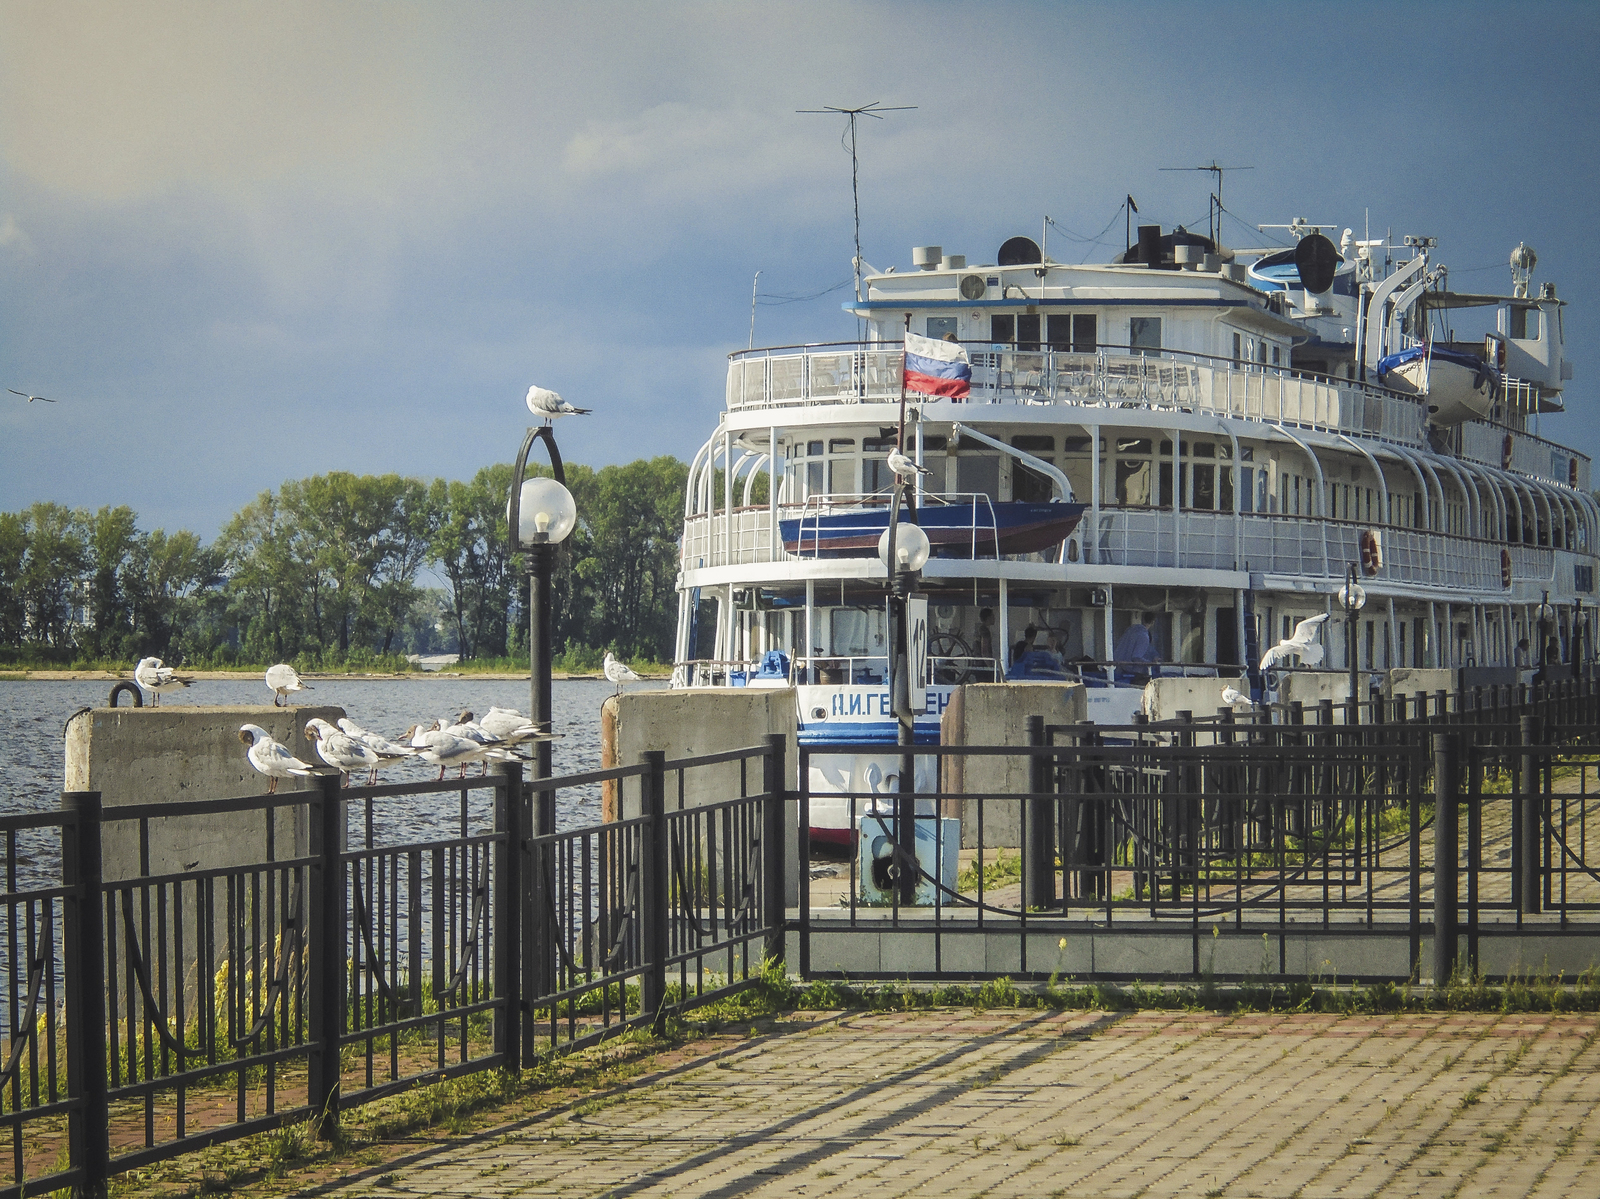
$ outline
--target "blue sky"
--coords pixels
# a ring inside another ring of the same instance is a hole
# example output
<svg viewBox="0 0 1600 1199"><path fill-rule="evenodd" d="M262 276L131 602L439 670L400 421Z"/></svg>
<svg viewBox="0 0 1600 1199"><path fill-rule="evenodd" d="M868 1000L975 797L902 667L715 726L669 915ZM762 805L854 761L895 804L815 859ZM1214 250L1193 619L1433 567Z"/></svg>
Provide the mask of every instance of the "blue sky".
<svg viewBox="0 0 1600 1199"><path fill-rule="evenodd" d="M1256 168L1227 176L1226 201L1245 223L1311 221L1435 236L1458 289L1505 290L1509 249L1524 239L1540 253L1537 275L1568 299L1569 411L1544 430L1593 455L1600 450L1600 293L1594 197L1600 193L1600 5L542 4L34 4L0 0L0 385L60 397L58 405L0 405L0 511L45 498L72 505L132 504L147 527L189 527L209 538L238 506L283 480L336 469L461 477L513 454L528 419L521 396L534 381L597 413L559 428L566 456L596 465L666 452L688 457L716 421L728 352L746 345L752 273L769 296L812 294L850 276L849 164L836 119L794 113L828 104L916 105L861 129L862 238L869 263L908 266L911 245L929 243L986 262L1009 234L1037 235L1045 213L1074 234L1095 236L1131 191L1146 219L1204 225L1209 176L1159 170L1217 160ZM853 332L835 294L757 309L757 344L842 339ZM1102 259L1122 247L1115 228L1100 247L1052 233L1052 257ZM1230 222L1224 240L1240 245L1257 236Z"/></svg>

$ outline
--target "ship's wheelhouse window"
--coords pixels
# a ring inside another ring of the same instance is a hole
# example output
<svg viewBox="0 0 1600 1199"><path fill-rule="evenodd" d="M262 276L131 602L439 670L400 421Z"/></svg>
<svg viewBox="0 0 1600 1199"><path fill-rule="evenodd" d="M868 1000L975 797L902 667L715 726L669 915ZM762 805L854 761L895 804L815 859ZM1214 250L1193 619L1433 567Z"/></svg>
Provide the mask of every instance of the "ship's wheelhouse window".
<svg viewBox="0 0 1600 1199"><path fill-rule="evenodd" d="M958 318L953 316L926 317L926 336L932 339L942 339L947 335L958 336Z"/></svg>
<svg viewBox="0 0 1600 1199"><path fill-rule="evenodd" d="M1281 347L1274 343L1271 348L1271 362L1274 367L1281 365Z"/></svg>
<svg viewBox="0 0 1600 1199"><path fill-rule="evenodd" d="M1055 483L1050 477L1019 461L1013 464L1012 498L1017 501L1039 503L1049 502L1054 495ZM1030 454L1053 466L1054 460L1055 439L1051 436L1021 435L1012 438L1012 446Z"/></svg>
<svg viewBox="0 0 1600 1199"><path fill-rule="evenodd" d="M1018 351L1035 352L1040 349L1041 337L1041 317L1037 314L1009 314L991 316L991 343L1012 345Z"/></svg>
<svg viewBox="0 0 1600 1199"><path fill-rule="evenodd" d="M992 343L1002 345L1010 345L1016 341L1016 325L1015 316L1010 314L998 315L991 315L990 326L990 339Z"/></svg>
<svg viewBox="0 0 1600 1199"><path fill-rule="evenodd" d="M1077 353L1095 353L1098 347L1098 335L1097 314L1075 314L1072 319L1072 350Z"/></svg>
<svg viewBox="0 0 1600 1199"><path fill-rule="evenodd" d="M856 492L855 440L834 438L828 441L828 491L831 495Z"/></svg>
<svg viewBox="0 0 1600 1199"><path fill-rule="evenodd" d="M1242 335L1235 331L1232 335L1232 358L1233 364L1236 368L1242 364Z"/></svg>
<svg viewBox="0 0 1600 1199"><path fill-rule="evenodd" d="M830 654L857 657L882 655L886 653L885 611L875 608L835 608L830 615Z"/></svg>
<svg viewBox="0 0 1600 1199"><path fill-rule="evenodd" d="M1129 323L1129 347L1134 352L1157 352L1161 349L1162 321L1160 317L1131 317Z"/></svg>

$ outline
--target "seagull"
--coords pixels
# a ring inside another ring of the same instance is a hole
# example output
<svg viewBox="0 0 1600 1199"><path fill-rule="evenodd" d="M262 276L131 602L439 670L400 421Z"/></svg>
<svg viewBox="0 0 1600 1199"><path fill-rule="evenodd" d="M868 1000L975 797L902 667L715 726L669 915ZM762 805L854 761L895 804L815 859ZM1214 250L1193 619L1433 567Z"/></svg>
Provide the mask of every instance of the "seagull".
<svg viewBox="0 0 1600 1199"><path fill-rule="evenodd" d="M625 664L615 659L612 654L608 651L605 656L603 664L604 673L607 680L617 684L617 694L620 695L626 682L633 681L642 681L639 675Z"/></svg>
<svg viewBox="0 0 1600 1199"><path fill-rule="evenodd" d="M931 469L919 465L897 449L891 451L887 458L887 464L892 473L902 479L914 480L918 475L932 475Z"/></svg>
<svg viewBox="0 0 1600 1199"><path fill-rule="evenodd" d="M447 765L458 765L464 778L466 765L476 761L508 760L516 756L506 751L483 745L476 740L439 729L436 721L434 727L426 729L419 725L407 730L406 742L417 750L417 756L440 767L439 777L442 781Z"/></svg>
<svg viewBox="0 0 1600 1199"><path fill-rule="evenodd" d="M253 724L241 725L238 735L240 741L248 746L247 757L253 767L268 778L268 794L276 793L279 779L292 776L311 777L315 772L311 766L297 758L282 744L273 739L265 729Z"/></svg>
<svg viewBox="0 0 1600 1199"><path fill-rule="evenodd" d="M23 397L31 403L36 400L40 400L46 402L57 402L56 400L46 397L33 395L11 389L6 389L12 394Z"/></svg>
<svg viewBox="0 0 1600 1199"><path fill-rule="evenodd" d="M274 706L280 706L280 701L286 705L290 692L313 689L302 683L296 671L289 665L280 663L269 667L265 674L266 685L274 692Z"/></svg>
<svg viewBox="0 0 1600 1199"><path fill-rule="evenodd" d="M370 770L375 777L376 769L386 761L410 755L402 753L386 757L356 738L335 728L324 720L317 718L306 722L305 734L312 743L317 756L346 775L361 769Z"/></svg>
<svg viewBox="0 0 1600 1199"><path fill-rule="evenodd" d="M1321 662L1323 657L1323 646L1315 643L1322 623L1329 617L1326 612L1298 623L1291 637L1268 649L1261 659L1259 669L1264 671L1297 655L1305 665L1315 665Z"/></svg>
<svg viewBox="0 0 1600 1199"><path fill-rule="evenodd" d="M587 415L593 410L578 408L567 402L556 392L534 385L529 388L526 397L527 406L535 416L544 418L547 426L555 419L567 415Z"/></svg>
<svg viewBox="0 0 1600 1199"><path fill-rule="evenodd" d="M513 709L492 707L477 725L491 736L503 741L507 746L538 741L553 740L557 735L543 732L539 726Z"/></svg>
<svg viewBox="0 0 1600 1199"><path fill-rule="evenodd" d="M387 761L395 761L415 755L415 751L405 746L400 745L379 734L368 731L349 718L340 718L336 723L341 732L366 746ZM378 765L370 768L369 784L376 784Z"/></svg>
<svg viewBox="0 0 1600 1199"><path fill-rule="evenodd" d="M172 669L163 665L162 660L156 657L147 657L138 662L134 671L134 679L143 690L150 693L152 706L159 706L159 696L164 693L184 689L191 685L192 679L177 676Z"/></svg>
<svg viewBox="0 0 1600 1199"><path fill-rule="evenodd" d="M1221 695L1222 702L1236 711L1248 711L1255 706L1249 696L1242 693L1229 685L1223 689Z"/></svg>

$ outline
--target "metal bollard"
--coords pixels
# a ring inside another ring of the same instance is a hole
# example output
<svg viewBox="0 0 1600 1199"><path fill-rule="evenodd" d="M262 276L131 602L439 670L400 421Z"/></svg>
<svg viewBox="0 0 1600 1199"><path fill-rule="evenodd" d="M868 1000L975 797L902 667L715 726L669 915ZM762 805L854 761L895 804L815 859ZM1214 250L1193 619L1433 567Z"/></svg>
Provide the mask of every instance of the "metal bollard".
<svg viewBox="0 0 1600 1199"><path fill-rule="evenodd" d="M1049 795L1052 771L1050 758L1033 754L1029 759L1029 797L1026 802L1024 829L1027 876L1026 907L1034 910L1050 908L1055 902L1054 873L1053 801ZM1046 744L1044 719L1042 715L1029 715L1026 724L1028 746L1038 747Z"/></svg>

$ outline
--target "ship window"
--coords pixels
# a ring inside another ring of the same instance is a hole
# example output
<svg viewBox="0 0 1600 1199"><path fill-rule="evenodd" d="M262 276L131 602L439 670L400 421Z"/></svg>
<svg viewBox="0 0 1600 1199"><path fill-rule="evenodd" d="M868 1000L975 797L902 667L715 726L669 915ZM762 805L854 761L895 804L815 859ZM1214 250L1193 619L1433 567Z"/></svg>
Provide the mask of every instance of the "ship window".
<svg viewBox="0 0 1600 1199"><path fill-rule="evenodd" d="M1281 363L1281 349L1278 345L1274 344L1271 350L1271 361L1273 366L1279 366Z"/></svg>
<svg viewBox="0 0 1600 1199"><path fill-rule="evenodd" d="M1072 317L1072 350L1077 353L1095 353L1098 347L1097 314L1079 314Z"/></svg>
<svg viewBox="0 0 1600 1199"><path fill-rule="evenodd" d="M1233 365L1236 367L1240 366L1242 361L1242 335L1235 331L1232 335L1232 355Z"/></svg>
<svg viewBox="0 0 1600 1199"><path fill-rule="evenodd" d="M1524 307L1513 306L1510 310L1509 336L1514 339L1523 340L1527 339L1527 321L1529 310Z"/></svg>
<svg viewBox="0 0 1600 1199"><path fill-rule="evenodd" d="M1195 463L1193 469L1193 490L1192 507L1201 510L1212 510L1216 508L1215 466L1207 463Z"/></svg>
<svg viewBox="0 0 1600 1199"><path fill-rule="evenodd" d="M1046 319L1046 338L1050 349L1056 351L1066 351L1072 349L1071 338L1072 317L1064 314L1051 314Z"/></svg>
<svg viewBox="0 0 1600 1199"><path fill-rule="evenodd" d="M1130 440L1126 439L1119 439L1117 443L1117 450L1119 454L1141 454L1148 455L1151 451L1151 442L1147 439Z"/></svg>
<svg viewBox="0 0 1600 1199"><path fill-rule="evenodd" d="M1014 315L992 315L991 320L991 342L997 344L1011 344L1015 341L1016 333L1016 324Z"/></svg>
<svg viewBox="0 0 1600 1199"><path fill-rule="evenodd" d="M1129 346L1134 351L1158 352L1161 347L1162 322L1160 317L1132 317L1129 323Z"/></svg>
<svg viewBox="0 0 1600 1199"><path fill-rule="evenodd" d="M831 439L828 444L829 453L846 453L853 452L855 445L854 439Z"/></svg>
<svg viewBox="0 0 1600 1199"><path fill-rule="evenodd" d="M1017 345L1018 349L1024 351L1036 351L1040 350L1041 328L1041 317L1037 314L1021 314L1016 317Z"/></svg>
<svg viewBox="0 0 1600 1199"><path fill-rule="evenodd" d="M1085 436L1080 437L1074 436L1063 437L1062 448L1064 453L1090 454L1092 447L1092 438Z"/></svg>
<svg viewBox="0 0 1600 1199"><path fill-rule="evenodd" d="M982 494L998 500L999 486L999 457L992 455L962 455L957 458L957 491L963 493Z"/></svg>
<svg viewBox="0 0 1600 1199"><path fill-rule="evenodd" d="M1264 365L1267 361L1267 347L1265 342L1260 342L1257 349L1258 357L1258 363Z"/></svg>
<svg viewBox="0 0 1600 1199"><path fill-rule="evenodd" d="M1198 442L1198 443L1185 443L1185 451L1192 457L1212 458L1216 456L1216 447L1215 443Z"/></svg>
<svg viewBox="0 0 1600 1199"><path fill-rule="evenodd" d="M1055 448L1055 438L1048 436L1028 436L1024 435L1013 437L1012 444L1015 448L1030 452L1044 451L1053 452Z"/></svg>
<svg viewBox="0 0 1600 1199"><path fill-rule="evenodd" d="M826 494L824 487L824 463L820 461L812 461L807 463L806 470L806 488L807 498Z"/></svg>
<svg viewBox="0 0 1600 1199"><path fill-rule="evenodd" d="M947 439L943 436L924 436L923 443L925 452L930 451L941 451L945 449L947 444Z"/></svg>
<svg viewBox="0 0 1600 1199"><path fill-rule="evenodd" d="M1039 503L1049 503L1055 494L1055 482L1051 477L1018 461L1013 467L1013 499L1020 502ZM1054 466L1052 458L1046 457L1041 460Z"/></svg>
<svg viewBox="0 0 1600 1199"><path fill-rule="evenodd" d="M1253 447L1249 446L1244 446L1240 448L1240 457L1241 461L1253 461Z"/></svg>
<svg viewBox="0 0 1600 1199"><path fill-rule="evenodd" d="M838 608L830 613L831 653L840 656L874 656L886 654L885 613L877 609Z"/></svg>
<svg viewBox="0 0 1600 1199"><path fill-rule="evenodd" d="M1125 505L1144 506L1151 504L1151 464L1149 460L1117 459L1115 483L1117 503Z"/></svg>
<svg viewBox="0 0 1600 1199"><path fill-rule="evenodd" d="M1217 509L1223 511L1232 511L1235 503L1232 467L1218 467L1218 498Z"/></svg>
<svg viewBox="0 0 1600 1199"><path fill-rule="evenodd" d="M926 317L926 336L932 339L943 339L947 334L953 337L958 336L958 318L952 316Z"/></svg>
<svg viewBox="0 0 1600 1199"><path fill-rule="evenodd" d="M893 475L887 466L886 458L868 457L863 459L862 468L862 491L869 494L888 490L893 482Z"/></svg>
<svg viewBox="0 0 1600 1199"><path fill-rule="evenodd" d="M807 443L807 454L813 456L823 454L823 442L819 440L814 440Z"/></svg>

